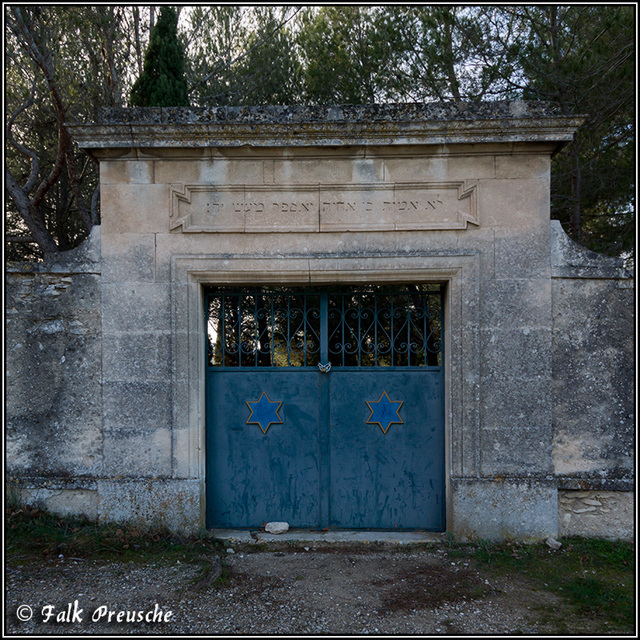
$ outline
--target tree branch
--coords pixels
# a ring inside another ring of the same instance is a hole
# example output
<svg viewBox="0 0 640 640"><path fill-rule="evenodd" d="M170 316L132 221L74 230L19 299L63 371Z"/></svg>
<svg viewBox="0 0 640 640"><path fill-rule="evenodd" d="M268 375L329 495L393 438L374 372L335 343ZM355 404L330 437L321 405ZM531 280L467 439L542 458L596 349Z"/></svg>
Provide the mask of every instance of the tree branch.
<svg viewBox="0 0 640 640"><path fill-rule="evenodd" d="M18 184L8 168L5 168L5 183L7 188L32 236L44 253L56 253L60 250L53 237L47 228L44 217L39 209Z"/></svg>
<svg viewBox="0 0 640 640"><path fill-rule="evenodd" d="M14 112L10 117L6 125L6 136L11 145L20 153L31 160L31 170L29 178L22 188L26 193L30 193L34 187L38 178L38 174L40 169L39 161L36 152L17 142L13 135L12 128L17 116L35 103L35 92L36 82L34 78L33 85L31 91L30 97L19 107Z"/></svg>

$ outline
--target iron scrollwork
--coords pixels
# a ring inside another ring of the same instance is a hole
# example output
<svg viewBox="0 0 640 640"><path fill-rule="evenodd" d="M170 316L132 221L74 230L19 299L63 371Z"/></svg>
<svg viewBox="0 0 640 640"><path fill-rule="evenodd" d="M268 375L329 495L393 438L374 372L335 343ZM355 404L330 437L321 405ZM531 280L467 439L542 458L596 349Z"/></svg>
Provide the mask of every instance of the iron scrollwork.
<svg viewBox="0 0 640 640"><path fill-rule="evenodd" d="M225 291L208 295L208 333L209 365L225 367L316 367L325 374L333 367L424 367L441 365L442 315L442 298L440 285L407 285L405 289L390 290L372 286L340 292L308 292L272 289L255 292ZM321 356L321 342L325 348ZM325 355L330 356L324 364Z"/></svg>

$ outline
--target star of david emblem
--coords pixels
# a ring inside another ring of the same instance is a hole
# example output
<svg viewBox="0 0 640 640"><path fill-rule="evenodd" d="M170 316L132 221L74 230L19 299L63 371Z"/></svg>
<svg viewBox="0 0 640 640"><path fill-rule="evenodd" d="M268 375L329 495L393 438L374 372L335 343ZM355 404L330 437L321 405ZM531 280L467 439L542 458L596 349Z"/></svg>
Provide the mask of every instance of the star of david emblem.
<svg viewBox="0 0 640 640"><path fill-rule="evenodd" d="M385 390L378 401L365 401L371 410L371 414L367 420L367 424L378 424L385 435L391 424L405 424L399 415L399 411L404 401L391 401Z"/></svg>
<svg viewBox="0 0 640 640"><path fill-rule="evenodd" d="M283 422L278 413L278 411L282 405L282 401L270 401L265 391L262 393L258 401L246 401L251 413L245 424L258 424L265 435L271 424L282 424Z"/></svg>

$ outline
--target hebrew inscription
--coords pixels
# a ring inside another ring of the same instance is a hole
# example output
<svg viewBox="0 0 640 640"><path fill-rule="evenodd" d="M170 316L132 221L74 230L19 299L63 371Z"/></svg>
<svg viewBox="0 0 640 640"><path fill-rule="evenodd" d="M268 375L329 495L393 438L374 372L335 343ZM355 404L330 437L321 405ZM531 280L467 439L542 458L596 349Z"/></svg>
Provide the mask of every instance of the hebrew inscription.
<svg viewBox="0 0 640 640"><path fill-rule="evenodd" d="M282 186L278 185L244 186L172 185L172 206L170 228L192 233L205 232L319 232L454 229L465 229L469 223L478 225L476 185L453 181L424 184L375 184Z"/></svg>

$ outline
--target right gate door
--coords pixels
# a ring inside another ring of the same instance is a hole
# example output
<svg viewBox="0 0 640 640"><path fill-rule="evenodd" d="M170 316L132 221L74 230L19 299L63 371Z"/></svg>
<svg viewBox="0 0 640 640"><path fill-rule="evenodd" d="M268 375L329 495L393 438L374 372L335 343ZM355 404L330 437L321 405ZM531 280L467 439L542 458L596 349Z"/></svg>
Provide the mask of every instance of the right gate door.
<svg viewBox="0 0 640 640"><path fill-rule="evenodd" d="M346 291L329 293L328 316L329 403L330 526L337 528L406 529L443 530L445 525L444 492L444 402L442 348L443 307L441 287L432 285L406 285L402 287L373 287L368 291Z"/></svg>
<svg viewBox="0 0 640 640"><path fill-rule="evenodd" d="M445 530L444 401L442 347L443 311L441 285L372 286L368 285L333 290L324 288L304 289L264 287L258 290L214 290L208 296L209 349L207 383L207 524L211 527L258 527L266 520L287 520L292 527L317 528Z"/></svg>
<svg viewBox="0 0 640 640"><path fill-rule="evenodd" d="M443 530L444 526L444 458L442 399L442 376L437 372L396 371L338 371L331 373L330 419L331 509L331 526L338 528L413 529Z"/></svg>

